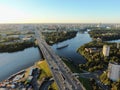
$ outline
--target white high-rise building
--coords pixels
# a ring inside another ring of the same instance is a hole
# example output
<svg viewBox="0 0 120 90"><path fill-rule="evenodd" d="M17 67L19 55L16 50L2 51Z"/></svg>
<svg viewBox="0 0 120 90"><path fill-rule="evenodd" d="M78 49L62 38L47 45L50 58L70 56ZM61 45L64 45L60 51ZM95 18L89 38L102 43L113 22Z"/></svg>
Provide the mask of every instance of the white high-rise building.
<svg viewBox="0 0 120 90"><path fill-rule="evenodd" d="M116 81L120 80L120 64L116 63L112 63L110 62L108 66L108 78L109 78L114 81Z"/></svg>
<svg viewBox="0 0 120 90"><path fill-rule="evenodd" d="M110 46L106 45L104 45L103 48L103 55L105 56L109 56L110 48Z"/></svg>
<svg viewBox="0 0 120 90"><path fill-rule="evenodd" d="M119 50L119 43L117 43L117 47Z"/></svg>

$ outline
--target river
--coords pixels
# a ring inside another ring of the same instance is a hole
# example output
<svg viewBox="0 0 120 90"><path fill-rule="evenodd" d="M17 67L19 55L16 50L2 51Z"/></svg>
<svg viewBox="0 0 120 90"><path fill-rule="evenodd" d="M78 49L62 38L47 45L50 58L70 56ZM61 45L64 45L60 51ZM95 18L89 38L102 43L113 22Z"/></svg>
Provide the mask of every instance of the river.
<svg viewBox="0 0 120 90"><path fill-rule="evenodd" d="M30 48L28 48L22 51L20 51L12 53L0 53L0 81L1 81L7 78L11 75L17 72L30 66L34 64L34 62L35 62L41 59L41 56L38 48L32 47ZM51 46L56 53L60 56L64 56L63 57L71 59L74 63L78 64L80 63L84 63L86 62L84 58L80 55L77 53L76 52L77 48L78 48L82 45L91 41L91 39L88 33L80 33L78 32L76 36L76 37L73 38L62 42L59 44L67 44L65 43L69 44L69 46L65 48L57 50L56 47L57 49L57 44L55 44L52 46Z"/></svg>
<svg viewBox="0 0 120 90"><path fill-rule="evenodd" d="M76 36L76 37L73 38L59 43L57 44L55 44L51 46L54 51L60 56L67 58L71 60L76 64L85 63L86 61L82 56L77 53L76 52L76 51L80 46L85 44L86 43L90 42L92 40L87 32L83 33L78 32ZM63 44L61 45L68 44L69 44L69 46L61 49L56 49L58 45L59 44Z"/></svg>
<svg viewBox="0 0 120 90"><path fill-rule="evenodd" d="M11 75L17 72L30 66L34 64L34 62L35 62L41 59L41 56L38 48L32 47L30 48L28 48L22 51L20 51L12 53L0 53L0 81L1 81L7 78ZM55 44L51 46L54 51L60 56L67 58L68 58L74 62L75 64L84 63L86 62L84 58L80 55L77 53L76 52L77 48L78 48L82 45L91 41L91 39L88 33L80 33L78 32L76 36L76 37L73 38L62 42L58 44L69 44L69 46L65 48L61 49L55 49L57 48L57 44Z"/></svg>
<svg viewBox="0 0 120 90"><path fill-rule="evenodd" d="M73 38L59 43L57 44L55 44L51 46L54 51L60 56L67 58L71 60L76 64L82 64L86 62L85 58L81 56L81 55L76 52L76 51L80 46L84 45L84 44L89 42L92 41L91 37L90 36L87 32L83 33L78 32L76 36L76 37ZM68 45L70 46L60 49L56 49L59 44L62 45L70 44ZM112 40L108 42L120 42L120 39L116 40Z"/></svg>
<svg viewBox="0 0 120 90"><path fill-rule="evenodd" d="M32 47L31 48L23 49L25 50L11 53L0 53L0 81L1 81L7 78L12 74L16 73L21 70L26 68L34 64L34 62L35 62L41 59L40 53L38 48Z"/></svg>
<svg viewBox="0 0 120 90"><path fill-rule="evenodd" d="M28 48L22 51L11 53L0 53L0 81L5 79L9 77L10 75L15 73L30 66L34 64L34 62L35 62L41 59L41 56L38 48L32 47L30 48ZM76 51L80 46L85 44L86 43L90 42L92 40L89 35L88 33L82 33L78 32L76 36L74 38L67 40L64 41L59 43L60 44L69 44L69 46L62 49L56 49L58 44L55 44L51 46L54 51L60 56L67 58L71 60L76 64L84 63L87 61L82 56L77 53L76 52ZM120 40L114 40L111 42L119 42Z"/></svg>

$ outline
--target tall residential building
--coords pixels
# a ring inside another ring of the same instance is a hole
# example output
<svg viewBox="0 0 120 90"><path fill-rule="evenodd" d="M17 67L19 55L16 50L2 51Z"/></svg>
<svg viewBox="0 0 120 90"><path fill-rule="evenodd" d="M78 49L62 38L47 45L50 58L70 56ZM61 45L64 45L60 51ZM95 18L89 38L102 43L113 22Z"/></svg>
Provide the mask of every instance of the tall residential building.
<svg viewBox="0 0 120 90"><path fill-rule="evenodd" d="M103 48L103 55L105 56L109 56L110 48L110 46L106 45L104 45Z"/></svg>
<svg viewBox="0 0 120 90"><path fill-rule="evenodd" d="M117 43L117 47L119 50L119 43Z"/></svg>
<svg viewBox="0 0 120 90"><path fill-rule="evenodd" d="M114 81L116 81L120 80L120 64L113 62L115 63L111 63L111 61L108 66L108 78L109 78Z"/></svg>

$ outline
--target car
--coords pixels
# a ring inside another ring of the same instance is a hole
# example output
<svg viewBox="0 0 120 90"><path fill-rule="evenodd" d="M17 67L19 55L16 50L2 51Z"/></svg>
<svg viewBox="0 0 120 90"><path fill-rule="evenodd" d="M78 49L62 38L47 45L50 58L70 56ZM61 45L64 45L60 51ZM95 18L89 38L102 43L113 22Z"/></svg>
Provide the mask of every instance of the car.
<svg viewBox="0 0 120 90"><path fill-rule="evenodd" d="M50 68L53 69L53 67Z"/></svg>
<svg viewBox="0 0 120 90"><path fill-rule="evenodd" d="M54 81L54 78L50 78L50 81Z"/></svg>
<svg viewBox="0 0 120 90"><path fill-rule="evenodd" d="M77 83L78 84L80 84L79 80Z"/></svg>
<svg viewBox="0 0 120 90"><path fill-rule="evenodd" d="M54 69L58 71L60 69L56 68Z"/></svg>
<svg viewBox="0 0 120 90"><path fill-rule="evenodd" d="M71 88L74 86L70 85Z"/></svg>

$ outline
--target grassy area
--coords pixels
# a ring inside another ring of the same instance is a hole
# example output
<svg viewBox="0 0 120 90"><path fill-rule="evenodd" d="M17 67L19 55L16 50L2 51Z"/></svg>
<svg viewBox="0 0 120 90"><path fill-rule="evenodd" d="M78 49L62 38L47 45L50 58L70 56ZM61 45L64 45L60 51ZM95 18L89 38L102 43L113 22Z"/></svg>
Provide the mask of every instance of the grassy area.
<svg viewBox="0 0 120 90"><path fill-rule="evenodd" d="M47 60L45 60L38 62L37 65L41 70L41 73L39 79L40 80L44 79L42 78L52 77L52 74L50 70L46 61ZM55 82L51 84L50 88L52 88L52 90L58 90L57 84Z"/></svg>
<svg viewBox="0 0 120 90"><path fill-rule="evenodd" d="M56 82L53 82L49 88L50 89L54 90L58 90L58 87L55 86L57 86Z"/></svg>
<svg viewBox="0 0 120 90"><path fill-rule="evenodd" d="M86 89L87 90L93 90L90 84L90 83L89 79L84 78L80 77L79 80L83 85Z"/></svg>
<svg viewBox="0 0 120 90"><path fill-rule="evenodd" d="M45 37L46 42L51 45L58 42L61 42L68 39L75 37L77 33L77 31L69 31L63 32L65 31L61 31L59 32L48 32L50 33L44 32L42 33Z"/></svg>
<svg viewBox="0 0 120 90"><path fill-rule="evenodd" d="M41 73L39 79L42 80L42 78L48 77L52 77L52 75L47 63L44 59L43 61L38 62L37 65L41 70Z"/></svg>
<svg viewBox="0 0 120 90"><path fill-rule="evenodd" d="M52 77L52 75L47 63L44 59L42 62L41 60L38 64L37 62L37 66L41 69L41 74L39 78L41 81L43 77L44 78L47 77ZM80 73L81 71L79 68L72 64L72 62L70 62L64 59L62 59L66 65L70 68L72 72L76 72ZM83 84L86 89L87 90L92 90L92 86L91 88L90 83L88 79L84 78L79 78L80 82ZM56 82L54 82L54 84L53 82L49 88L53 88L49 90L58 90L58 88Z"/></svg>
<svg viewBox="0 0 120 90"><path fill-rule="evenodd" d="M71 71L77 73L81 73L82 72L77 66L73 65L74 64L70 61L68 61L64 58L62 58L63 62L69 67ZM79 78L79 80L83 85L86 89L87 90L92 90L92 87L91 87L89 79L83 78Z"/></svg>

